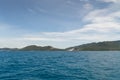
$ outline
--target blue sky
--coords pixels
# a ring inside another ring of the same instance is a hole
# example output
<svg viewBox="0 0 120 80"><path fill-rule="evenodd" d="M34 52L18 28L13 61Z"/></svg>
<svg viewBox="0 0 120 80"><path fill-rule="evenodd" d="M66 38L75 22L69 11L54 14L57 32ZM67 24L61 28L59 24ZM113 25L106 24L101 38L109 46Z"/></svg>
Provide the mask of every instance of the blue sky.
<svg viewBox="0 0 120 80"><path fill-rule="evenodd" d="M91 42L106 41L116 40L120 40L119 33L120 35L120 0L0 0L0 47L22 47L28 45L34 45L32 44L44 46L49 45L60 48L65 48L71 46L78 45Z"/></svg>

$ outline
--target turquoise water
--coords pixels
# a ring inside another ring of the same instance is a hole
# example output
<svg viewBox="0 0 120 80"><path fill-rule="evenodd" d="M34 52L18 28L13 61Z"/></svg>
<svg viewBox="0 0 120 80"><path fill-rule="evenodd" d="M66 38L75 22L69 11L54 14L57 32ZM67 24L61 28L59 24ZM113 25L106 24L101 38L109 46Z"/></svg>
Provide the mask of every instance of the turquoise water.
<svg viewBox="0 0 120 80"><path fill-rule="evenodd" d="M120 80L120 52L118 51L101 51L103 52L97 51L93 51L71 52L64 52L55 51L51 52L47 51L9 51L0 51L0 80Z"/></svg>

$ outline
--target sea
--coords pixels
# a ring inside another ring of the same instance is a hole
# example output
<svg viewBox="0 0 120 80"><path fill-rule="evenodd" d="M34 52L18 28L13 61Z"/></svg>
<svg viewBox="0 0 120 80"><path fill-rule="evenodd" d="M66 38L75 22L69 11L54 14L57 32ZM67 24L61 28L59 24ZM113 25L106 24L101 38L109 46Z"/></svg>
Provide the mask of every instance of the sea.
<svg viewBox="0 0 120 80"><path fill-rule="evenodd" d="M77 52L59 51L0 51L0 80L120 80L120 51L83 51Z"/></svg>

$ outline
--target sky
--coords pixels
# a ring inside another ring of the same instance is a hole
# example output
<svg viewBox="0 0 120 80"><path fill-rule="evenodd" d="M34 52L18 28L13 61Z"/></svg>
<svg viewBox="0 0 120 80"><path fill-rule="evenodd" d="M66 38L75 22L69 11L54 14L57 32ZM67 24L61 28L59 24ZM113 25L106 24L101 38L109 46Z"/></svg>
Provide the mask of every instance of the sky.
<svg viewBox="0 0 120 80"><path fill-rule="evenodd" d="M23 47L29 45L34 45L45 46L49 45L60 48L64 48L83 44L87 43L103 41L107 41L120 40L120 35L119 37L120 31L120 0L0 0L0 47L8 47L12 48L19 47L17 48Z"/></svg>

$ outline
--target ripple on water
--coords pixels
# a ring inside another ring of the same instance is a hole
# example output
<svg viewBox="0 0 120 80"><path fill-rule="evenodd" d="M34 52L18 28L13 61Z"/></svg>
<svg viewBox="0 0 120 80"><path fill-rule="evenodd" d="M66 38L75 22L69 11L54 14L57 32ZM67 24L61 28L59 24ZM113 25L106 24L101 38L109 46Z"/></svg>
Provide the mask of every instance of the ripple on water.
<svg viewBox="0 0 120 80"><path fill-rule="evenodd" d="M47 51L31 51L33 52L25 51L0 51L0 80L120 80L120 56L119 51L101 51L103 52L97 51L93 51L95 52L90 51L84 52L86 51L76 52L65 52L55 51L51 52Z"/></svg>

